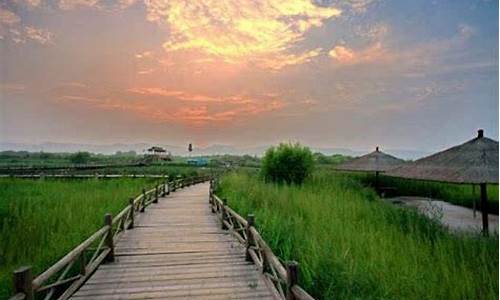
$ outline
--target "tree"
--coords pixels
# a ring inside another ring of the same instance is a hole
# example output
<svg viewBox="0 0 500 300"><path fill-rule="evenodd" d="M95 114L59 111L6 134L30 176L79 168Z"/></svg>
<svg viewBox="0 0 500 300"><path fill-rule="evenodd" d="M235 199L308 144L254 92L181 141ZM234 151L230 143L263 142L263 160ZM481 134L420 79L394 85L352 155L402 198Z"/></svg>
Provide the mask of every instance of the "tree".
<svg viewBox="0 0 500 300"><path fill-rule="evenodd" d="M71 155L70 156L70 161L75 164L84 164L88 163L91 157L90 153L88 152L78 152Z"/></svg>
<svg viewBox="0 0 500 300"><path fill-rule="evenodd" d="M314 165L314 161L312 153L308 147L301 146L299 143L294 144L288 143L282 143L277 147L272 147L267 150L263 159L261 172L265 180L279 183L296 184L301 184L312 172Z"/></svg>

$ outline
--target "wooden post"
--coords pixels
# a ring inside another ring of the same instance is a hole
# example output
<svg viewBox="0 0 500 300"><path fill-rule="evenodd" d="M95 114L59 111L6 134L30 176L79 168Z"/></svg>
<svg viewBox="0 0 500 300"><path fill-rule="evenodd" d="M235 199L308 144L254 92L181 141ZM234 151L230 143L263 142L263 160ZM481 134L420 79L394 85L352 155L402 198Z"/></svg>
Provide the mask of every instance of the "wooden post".
<svg viewBox="0 0 500 300"><path fill-rule="evenodd" d="M33 281L31 266L24 266L14 271L14 289L15 293L23 293L25 296L24 300L34 300L34 294L32 281Z"/></svg>
<svg viewBox="0 0 500 300"><path fill-rule="evenodd" d="M80 275L85 275L86 273L86 262L85 251L83 251L80 255L80 261L79 259L80 267Z"/></svg>
<svg viewBox="0 0 500 300"><path fill-rule="evenodd" d="M287 275L286 292L286 299L289 300L294 300L295 298L292 291L292 287L298 283L298 263L294 261L291 261L286 264Z"/></svg>
<svg viewBox="0 0 500 300"><path fill-rule="evenodd" d="M476 218L476 212L477 208L476 199L475 188L475 184L472 184L472 190L473 206L473 218Z"/></svg>
<svg viewBox="0 0 500 300"><path fill-rule="evenodd" d="M252 234L250 228L255 226L255 218L253 214L248 214L247 217L247 225L245 229L246 233L247 240L246 243L246 260L248 261L252 261L252 258L249 252L250 248L255 244L254 239Z"/></svg>
<svg viewBox="0 0 500 300"><path fill-rule="evenodd" d="M209 201L211 209L211 212L214 213L216 212L214 198L214 194L212 193L209 197Z"/></svg>
<svg viewBox="0 0 500 300"><path fill-rule="evenodd" d="M483 235L487 236L489 234L488 225L488 213L487 192L487 185L486 183L482 183L480 184L481 204L482 217L483 231Z"/></svg>
<svg viewBox="0 0 500 300"><path fill-rule="evenodd" d="M159 194L159 190L158 185L156 185L155 190L155 196L153 202L154 203L158 203Z"/></svg>
<svg viewBox="0 0 500 300"><path fill-rule="evenodd" d="M379 189L379 171L376 171L375 174L375 189L377 193L380 196L381 195Z"/></svg>
<svg viewBox="0 0 500 300"><path fill-rule="evenodd" d="M228 199L224 198L221 200L223 201L221 215L221 228L224 230L228 229L224 222L226 219L226 214L225 209L227 205L227 200Z"/></svg>
<svg viewBox="0 0 500 300"><path fill-rule="evenodd" d="M114 260L114 245L113 240L112 219L112 215L109 213L105 214L104 223L105 226L109 226L108 230L106 234L105 241L106 246L110 249L110 251L105 258L106 262L113 262Z"/></svg>
<svg viewBox="0 0 500 300"><path fill-rule="evenodd" d="M143 187L142 196L141 203L140 212L144 212L145 210L146 195L146 191Z"/></svg>
<svg viewBox="0 0 500 300"><path fill-rule="evenodd" d="M129 201L130 209L130 213L129 217L130 221L128 228L128 229L132 229L134 226L135 207L134 204L134 198L130 198Z"/></svg>
<svg viewBox="0 0 500 300"><path fill-rule="evenodd" d="M169 195L170 193L170 184L168 180L165 182L166 188L166 195Z"/></svg>

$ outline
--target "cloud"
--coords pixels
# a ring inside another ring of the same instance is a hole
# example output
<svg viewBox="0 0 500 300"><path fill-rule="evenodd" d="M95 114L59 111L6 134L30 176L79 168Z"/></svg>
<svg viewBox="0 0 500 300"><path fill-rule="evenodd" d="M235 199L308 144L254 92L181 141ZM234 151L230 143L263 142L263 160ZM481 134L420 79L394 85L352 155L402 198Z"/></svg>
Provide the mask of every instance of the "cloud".
<svg viewBox="0 0 500 300"><path fill-rule="evenodd" d="M47 30L30 26L27 26L19 28L11 28L7 31L7 35L14 43L19 44L23 44L27 42L27 41L31 41L36 42L43 45L53 44L54 34Z"/></svg>
<svg viewBox="0 0 500 300"><path fill-rule="evenodd" d="M37 28L30 26L26 26L25 29L26 37L39 43L44 45L47 44L52 44L53 42L53 33L47 30Z"/></svg>
<svg viewBox="0 0 500 300"><path fill-rule="evenodd" d="M301 54L301 55L288 54L278 55L271 59L264 59L259 63L265 68L275 70L279 70L287 66L303 64L309 62L311 59L320 55L322 48L317 48Z"/></svg>
<svg viewBox="0 0 500 300"><path fill-rule="evenodd" d="M58 4L59 8L63 10L69 10L81 7L98 7L98 5L100 1L98 0L60 0Z"/></svg>
<svg viewBox="0 0 500 300"><path fill-rule="evenodd" d="M242 95L222 96L217 97L204 94L190 92L178 90L173 90L155 87L137 87L135 88L128 89L128 92L148 96L152 96L171 97L176 99L176 100L188 102L214 103L233 104L248 104L255 103L255 100L248 97ZM265 95L265 98L273 99L279 97L276 95Z"/></svg>
<svg viewBox="0 0 500 300"><path fill-rule="evenodd" d="M335 3L341 8L351 13L356 15L360 15L366 13L370 7L382 1L380 0L336 0ZM331 1L326 1L326 0L323 2L333 2Z"/></svg>
<svg viewBox="0 0 500 300"><path fill-rule="evenodd" d="M28 8L32 8L39 7L41 3L41 0L14 0L14 2L28 7Z"/></svg>
<svg viewBox="0 0 500 300"><path fill-rule="evenodd" d="M154 71L155 70L151 68L149 69L141 70L136 73L139 75L148 75L153 73Z"/></svg>
<svg viewBox="0 0 500 300"><path fill-rule="evenodd" d="M351 65L355 64L364 63L372 63L383 62L389 60L390 58L388 51L384 48L380 42L377 42L364 49L359 50L355 50L342 45L336 46L329 51L329 56L333 58L337 62L341 64Z"/></svg>
<svg viewBox="0 0 500 300"><path fill-rule="evenodd" d="M192 126L214 125L243 120L282 109L287 105L277 94L265 94L254 96L242 94L237 94L222 96L216 96L203 93L198 93L182 90L174 90L156 87L137 87L122 91L111 90L105 91L102 88L64 84L53 90L50 98L55 99L59 104L70 105L80 105L101 110L126 112L140 117L151 122L177 124Z"/></svg>
<svg viewBox="0 0 500 300"><path fill-rule="evenodd" d="M140 1L137 0L119 0L120 6L120 7L124 9L125 8L132 6L136 3Z"/></svg>
<svg viewBox="0 0 500 300"><path fill-rule="evenodd" d="M153 56L153 53L150 51L144 51L144 52L136 54L135 57L138 59L148 58Z"/></svg>
<svg viewBox="0 0 500 300"><path fill-rule="evenodd" d="M4 40L8 40L12 41L17 44L22 44L28 41L34 41L40 44L52 44L54 35L50 31L32 26L28 26L24 25L20 17L14 13L6 9L0 8L0 39Z"/></svg>
<svg viewBox="0 0 500 300"><path fill-rule="evenodd" d="M3 93L17 93L24 92L27 88L24 84L12 83L0 83L0 92Z"/></svg>
<svg viewBox="0 0 500 300"><path fill-rule="evenodd" d="M372 24L365 26L361 25L356 27L354 31L356 35L360 37L368 40L372 42L380 42L384 40L388 35L391 29L387 24L380 22L378 23Z"/></svg>
<svg viewBox="0 0 500 300"><path fill-rule="evenodd" d="M16 24L20 22L20 17L14 13L8 10L1 8L0 9L0 22L1 24L10 25L10 26Z"/></svg>
<svg viewBox="0 0 500 300"><path fill-rule="evenodd" d="M176 0L169 1L161 0L145 0L148 20L169 28L170 38L162 46L168 52L193 51L202 56L215 58L227 63L236 64L255 63L259 66L277 69L290 65L304 63L317 54L314 49L305 50L300 53L293 52L292 48L305 38L308 31L312 28L321 26L329 19L340 15L341 11L337 8L317 6L309 0L291 0L287 1L275 0L238 2L227 0L198 1ZM275 60L274 65L269 62Z"/></svg>
<svg viewBox="0 0 500 300"><path fill-rule="evenodd" d="M477 29L474 27L467 24L459 24L458 27L458 31L460 36L466 39L467 39L473 36L477 33Z"/></svg>

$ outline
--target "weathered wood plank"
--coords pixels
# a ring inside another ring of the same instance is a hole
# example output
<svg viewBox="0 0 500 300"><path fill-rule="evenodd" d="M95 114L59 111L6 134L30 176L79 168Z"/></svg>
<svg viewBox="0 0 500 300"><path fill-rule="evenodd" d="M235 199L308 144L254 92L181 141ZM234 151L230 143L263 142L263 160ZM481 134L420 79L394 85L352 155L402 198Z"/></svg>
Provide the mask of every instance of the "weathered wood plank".
<svg viewBox="0 0 500 300"><path fill-rule="evenodd" d="M208 279L200 280L196 279L191 282L172 285L165 285L161 282L157 284L155 282L147 283L142 287L136 284L127 284L122 287L117 288L81 290L76 293L75 296L95 296L106 295L110 296L118 294L134 294L146 292L162 292L165 297L173 295L188 295L196 291L210 294L219 291L223 291L226 293L236 293L239 291L247 291L265 289L267 287L263 281L259 282L256 280L227 280L221 281L216 278L214 279Z"/></svg>

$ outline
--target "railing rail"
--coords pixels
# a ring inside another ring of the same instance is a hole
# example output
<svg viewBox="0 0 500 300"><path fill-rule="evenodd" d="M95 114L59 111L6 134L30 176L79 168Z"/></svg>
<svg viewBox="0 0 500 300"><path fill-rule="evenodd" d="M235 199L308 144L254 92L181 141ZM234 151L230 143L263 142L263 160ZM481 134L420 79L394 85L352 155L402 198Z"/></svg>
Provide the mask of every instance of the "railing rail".
<svg viewBox="0 0 500 300"><path fill-rule="evenodd" d="M129 204L113 218L110 213L104 216L104 225L84 241L73 249L53 265L33 279L31 267L25 266L14 271L14 284L15 294L9 300L56 299L62 300L67 299L88 279L101 263L114 261L114 246L119 238L121 233L134 227L134 220L137 213L144 212L146 207L153 203L157 203L159 198L186 186L209 180L209 176L201 176L197 177L179 178L170 180L166 179L162 184L156 185L153 189L147 190L143 189L142 193L136 197L129 199Z"/></svg>
<svg viewBox="0 0 500 300"><path fill-rule="evenodd" d="M275 296L281 299L292 300L313 300L315 299L298 285L298 263L293 261L287 262L284 265L277 256L272 251L255 227L255 219L253 215L248 215L246 219L241 216L227 205L226 199L220 199L215 193L216 179L210 180L210 191L209 202L212 212L216 214L220 221L222 228L230 231L246 248L246 257L247 261L252 261L264 275L264 277L268 284L273 290Z"/></svg>

